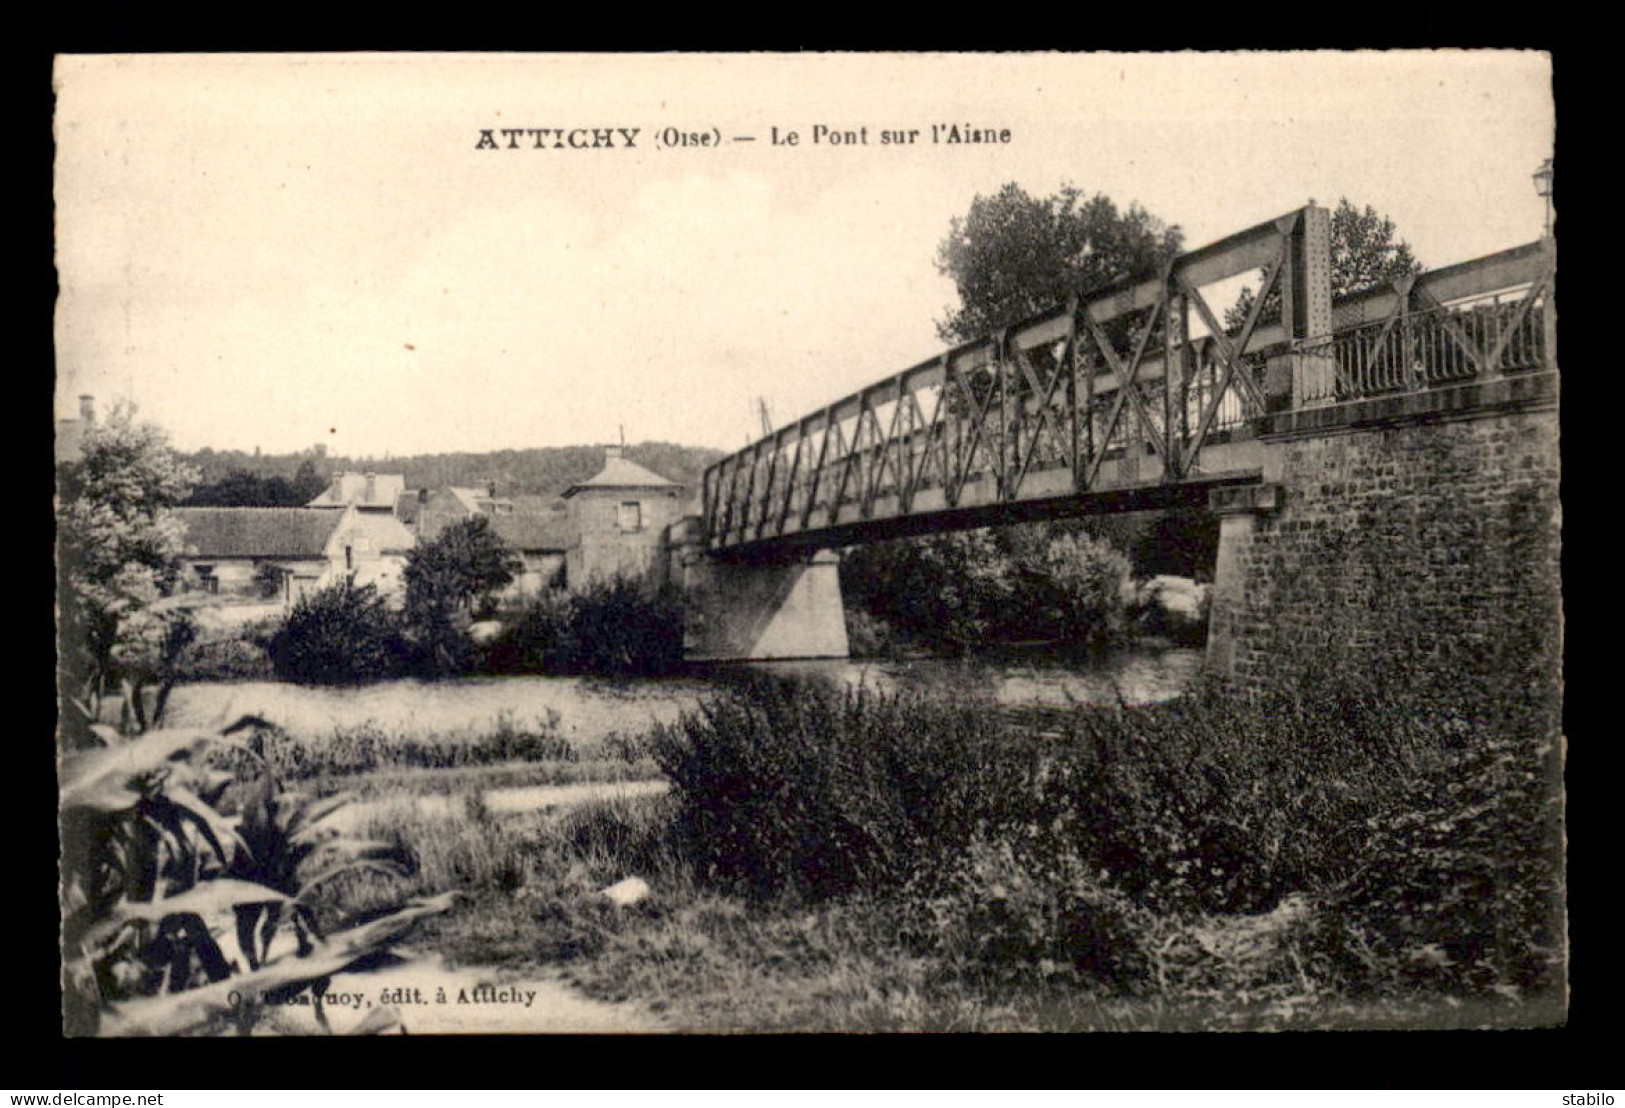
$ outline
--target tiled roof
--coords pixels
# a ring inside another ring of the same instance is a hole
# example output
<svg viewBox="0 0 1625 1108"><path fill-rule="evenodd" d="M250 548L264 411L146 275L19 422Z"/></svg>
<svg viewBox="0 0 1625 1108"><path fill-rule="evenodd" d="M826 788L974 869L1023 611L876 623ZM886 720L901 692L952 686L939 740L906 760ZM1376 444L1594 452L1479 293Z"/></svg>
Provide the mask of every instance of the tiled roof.
<svg viewBox="0 0 1625 1108"><path fill-rule="evenodd" d="M293 508L202 507L175 509L186 530L183 551L184 556L201 558L250 557L277 558L323 558L325 547L343 517L341 513L321 509Z"/></svg>
<svg viewBox="0 0 1625 1108"><path fill-rule="evenodd" d="M405 524L410 525L416 521L420 505L419 492L415 490L409 490L401 493L397 498L395 509L395 517Z"/></svg>
<svg viewBox="0 0 1625 1108"><path fill-rule="evenodd" d="M612 455L606 457L604 468L593 477L571 486L563 495L569 497L579 490L587 488L657 488L678 487L675 483L623 457Z"/></svg>
<svg viewBox="0 0 1625 1108"><path fill-rule="evenodd" d="M555 513L516 513L488 516L491 531L511 547L521 551L564 550L568 544L568 522L562 515Z"/></svg>

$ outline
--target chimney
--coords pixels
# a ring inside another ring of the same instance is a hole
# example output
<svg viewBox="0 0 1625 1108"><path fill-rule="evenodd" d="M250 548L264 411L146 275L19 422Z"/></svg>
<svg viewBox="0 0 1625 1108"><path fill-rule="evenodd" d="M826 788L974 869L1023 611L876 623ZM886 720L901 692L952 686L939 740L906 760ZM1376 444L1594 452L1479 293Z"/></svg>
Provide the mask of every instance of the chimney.
<svg viewBox="0 0 1625 1108"><path fill-rule="evenodd" d="M496 499L497 493L497 482L493 479L487 479L485 483L487 495L490 499Z"/></svg>
<svg viewBox="0 0 1625 1108"><path fill-rule="evenodd" d="M87 425L93 425L96 420L94 398L92 394L84 394L79 397L79 405L80 419Z"/></svg>
<svg viewBox="0 0 1625 1108"><path fill-rule="evenodd" d="M365 476L364 502L369 504L375 501L376 497L376 474L368 472Z"/></svg>

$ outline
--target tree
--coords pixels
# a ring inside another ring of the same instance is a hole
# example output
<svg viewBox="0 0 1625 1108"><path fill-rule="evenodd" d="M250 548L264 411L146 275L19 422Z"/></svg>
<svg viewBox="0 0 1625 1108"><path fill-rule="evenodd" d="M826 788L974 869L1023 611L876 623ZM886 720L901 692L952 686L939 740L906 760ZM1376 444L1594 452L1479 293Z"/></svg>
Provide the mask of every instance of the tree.
<svg viewBox="0 0 1625 1108"><path fill-rule="evenodd" d="M1121 280L1155 276L1162 264L1182 250L1183 233L1133 204L1121 212L1113 201L1100 193L1090 197L1070 183L1050 197L1034 198L1012 181L991 196L976 196L965 218L954 218L938 249L937 269L955 282L961 306L937 324L939 336L947 343L967 341L999 330L1037 312L1063 304L1073 294L1085 294Z"/></svg>
<svg viewBox="0 0 1625 1108"><path fill-rule="evenodd" d="M510 584L523 567L518 558L491 528L489 518L481 514L447 527L434 541L420 545L408 553L405 571L408 610L426 605L470 609L477 598L488 595Z"/></svg>
<svg viewBox="0 0 1625 1108"><path fill-rule="evenodd" d="M491 529L488 517L476 516L447 527L436 539L410 551L404 573L406 584L405 622L418 648L424 669L437 673L459 672L468 666L470 646L463 628L478 599L487 597L512 582L523 564Z"/></svg>
<svg viewBox="0 0 1625 1108"><path fill-rule="evenodd" d="M234 469L217 481L198 485L187 501L188 506L272 507L302 507L325 489L325 483L316 478L314 491L306 492L311 483L304 478L305 471L302 467L300 473L292 482L278 474L266 476L242 469Z"/></svg>
<svg viewBox="0 0 1625 1108"><path fill-rule="evenodd" d="M293 499L296 506L303 506L319 496L328 486L328 481L318 472L313 460L307 458L299 466L292 481L291 487Z"/></svg>
<svg viewBox="0 0 1625 1108"><path fill-rule="evenodd" d="M1121 636L1125 622L1126 600L1131 577L1130 560L1112 545L1083 533L1061 533L1049 538L1036 558L1021 567L1032 581L1034 623L1067 642L1104 646Z"/></svg>
<svg viewBox="0 0 1625 1108"><path fill-rule="evenodd" d="M171 509L187 497L197 473L177 460L163 432L152 424L136 424L133 407L121 403L102 422L86 431L79 460L58 467L58 595L61 643L59 677L66 706L78 705L83 725L95 721L103 694L111 682L138 683L141 673L184 643L183 612L157 604L173 590L177 576L175 559L182 549L183 527ZM139 718L143 707L138 697L132 706Z"/></svg>
<svg viewBox="0 0 1625 1108"><path fill-rule="evenodd" d="M1362 211L1343 196L1330 216L1331 292L1334 300L1363 292L1400 278L1422 272L1422 267L1405 241L1395 239L1396 228L1393 222L1368 205ZM1249 285L1225 315L1225 327L1234 330L1243 325L1257 292ZM1279 289L1271 289L1259 316L1261 320L1278 318L1280 314Z"/></svg>
<svg viewBox="0 0 1625 1108"><path fill-rule="evenodd" d="M840 568L844 596L893 625L923 639L967 652L1004 621L1015 595L1010 559L990 529L973 530L878 542L848 549Z"/></svg>

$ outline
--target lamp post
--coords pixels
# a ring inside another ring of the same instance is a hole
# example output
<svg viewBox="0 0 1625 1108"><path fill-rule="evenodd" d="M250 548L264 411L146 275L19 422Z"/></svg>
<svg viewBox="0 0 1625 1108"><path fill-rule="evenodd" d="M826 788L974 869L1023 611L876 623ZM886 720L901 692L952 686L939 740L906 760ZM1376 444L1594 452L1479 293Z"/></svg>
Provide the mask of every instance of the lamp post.
<svg viewBox="0 0 1625 1108"><path fill-rule="evenodd" d="M1553 159L1547 158L1535 172L1533 178L1537 194L1545 200L1545 212L1544 237L1550 237L1552 233L1552 203L1554 176Z"/></svg>

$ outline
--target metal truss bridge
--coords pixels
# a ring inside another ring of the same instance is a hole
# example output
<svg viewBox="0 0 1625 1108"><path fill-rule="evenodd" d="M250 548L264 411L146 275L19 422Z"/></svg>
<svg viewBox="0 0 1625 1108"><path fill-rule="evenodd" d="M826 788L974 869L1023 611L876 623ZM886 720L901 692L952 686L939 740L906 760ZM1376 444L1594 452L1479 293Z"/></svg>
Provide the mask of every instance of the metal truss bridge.
<svg viewBox="0 0 1625 1108"><path fill-rule="evenodd" d="M716 556L756 560L913 534L1080 514L1203 503L1216 487L1259 483L1266 458L1262 439L1281 414L1555 369L1555 246L1549 239L1383 286L1334 304L1330 289L1329 212L1312 205L1173 259L1158 277L1099 290L882 380L807 415L709 467L702 482L701 548ZM1217 282L1262 272L1248 317L1227 328L1210 296Z"/></svg>

